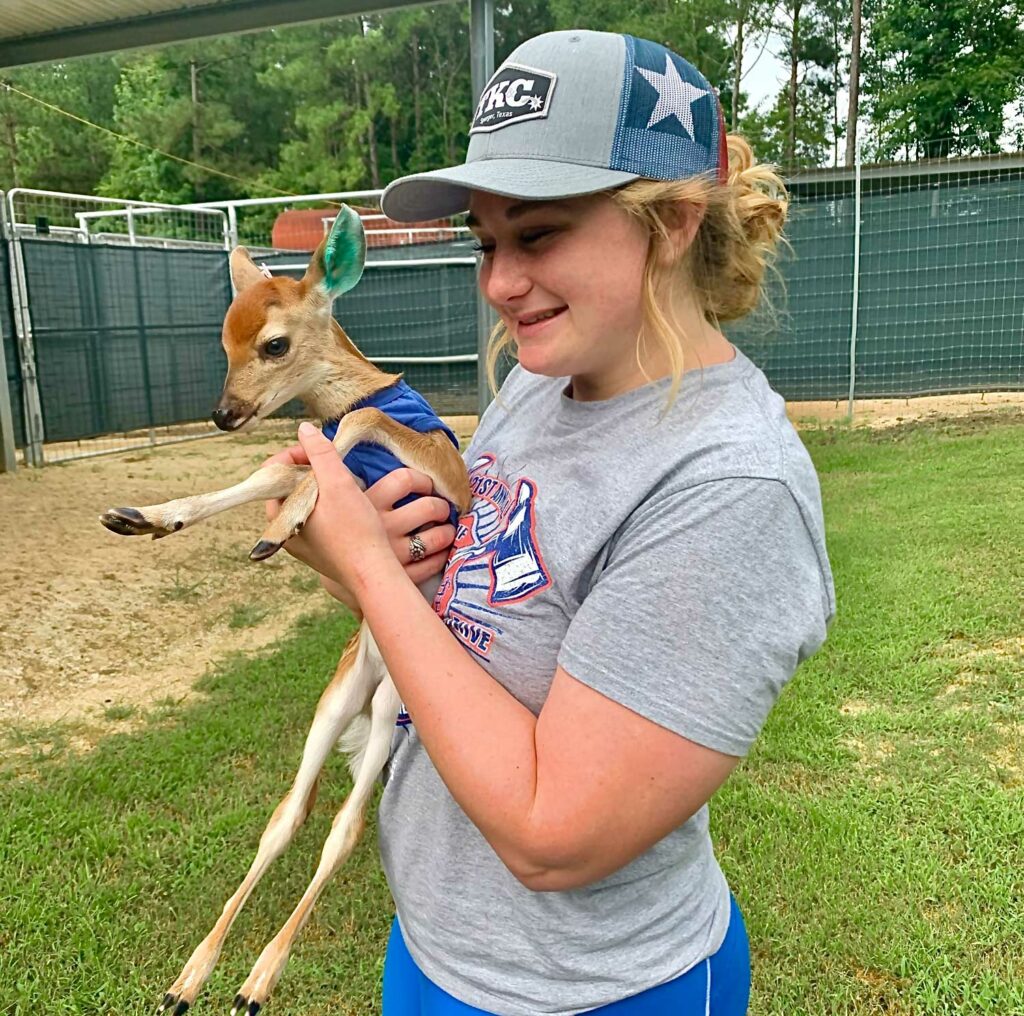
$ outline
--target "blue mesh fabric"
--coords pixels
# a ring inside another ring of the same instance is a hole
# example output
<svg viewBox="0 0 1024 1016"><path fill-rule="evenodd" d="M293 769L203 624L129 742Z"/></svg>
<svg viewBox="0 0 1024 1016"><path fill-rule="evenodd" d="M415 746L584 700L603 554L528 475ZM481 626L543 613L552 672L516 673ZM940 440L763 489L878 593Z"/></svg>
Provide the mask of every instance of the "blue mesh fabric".
<svg viewBox="0 0 1024 1016"><path fill-rule="evenodd" d="M678 179L706 173L713 176L717 173L720 133L717 97L711 85L693 66L661 45L627 35L623 87L609 169L634 173L650 179ZM684 98L678 90L678 82L705 93L699 96L688 89ZM684 122L687 109L692 119L692 136ZM668 108L681 111L661 116L651 123L656 110L663 115ZM662 92L676 102L659 103ZM641 71L655 76L658 84L652 83Z"/></svg>

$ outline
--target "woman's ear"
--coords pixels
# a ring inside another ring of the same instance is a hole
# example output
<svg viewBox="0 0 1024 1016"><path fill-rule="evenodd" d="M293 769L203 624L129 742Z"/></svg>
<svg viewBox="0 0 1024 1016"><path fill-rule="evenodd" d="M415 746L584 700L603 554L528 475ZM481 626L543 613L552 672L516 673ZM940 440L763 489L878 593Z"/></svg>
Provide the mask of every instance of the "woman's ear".
<svg viewBox="0 0 1024 1016"><path fill-rule="evenodd" d="M667 234L664 250L664 260L669 264L674 264L682 257L692 244L703 219L706 207L689 201L680 201L667 205L661 212L661 218Z"/></svg>

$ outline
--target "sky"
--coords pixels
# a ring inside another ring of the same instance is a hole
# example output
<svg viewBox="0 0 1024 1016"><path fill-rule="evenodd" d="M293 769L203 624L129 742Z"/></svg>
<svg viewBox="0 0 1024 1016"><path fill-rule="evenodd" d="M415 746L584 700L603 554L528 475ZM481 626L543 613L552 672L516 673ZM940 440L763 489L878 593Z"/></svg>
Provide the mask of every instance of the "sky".
<svg viewBox="0 0 1024 1016"><path fill-rule="evenodd" d="M748 94L751 107L760 107L773 101L783 83L787 80L788 68L774 56L773 51L779 48L780 39L772 34L762 51L760 40L757 47L745 47L744 61L745 65L742 81L742 88Z"/></svg>

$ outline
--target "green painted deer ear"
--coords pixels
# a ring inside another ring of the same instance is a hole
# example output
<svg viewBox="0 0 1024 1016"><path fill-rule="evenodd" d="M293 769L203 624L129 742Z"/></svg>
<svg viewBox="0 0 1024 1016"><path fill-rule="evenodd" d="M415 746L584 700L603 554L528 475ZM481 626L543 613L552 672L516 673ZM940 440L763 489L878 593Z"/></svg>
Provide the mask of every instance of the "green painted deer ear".
<svg viewBox="0 0 1024 1016"><path fill-rule="evenodd" d="M311 284L318 284L331 300L352 289L361 278L365 261L366 244L363 226L359 215L347 206L343 205L327 236L317 249L307 269L305 280Z"/></svg>

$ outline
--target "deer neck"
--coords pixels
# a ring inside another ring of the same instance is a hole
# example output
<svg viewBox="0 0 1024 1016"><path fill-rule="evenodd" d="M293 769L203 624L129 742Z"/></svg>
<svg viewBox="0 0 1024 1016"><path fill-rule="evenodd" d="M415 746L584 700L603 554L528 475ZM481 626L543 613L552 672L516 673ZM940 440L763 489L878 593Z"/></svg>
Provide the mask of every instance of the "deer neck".
<svg viewBox="0 0 1024 1016"><path fill-rule="evenodd" d="M371 395L397 382L402 375L386 373L375 366L362 354L333 317L330 322L333 341L320 367L320 375L304 401L313 416L324 421L339 419L354 406Z"/></svg>

